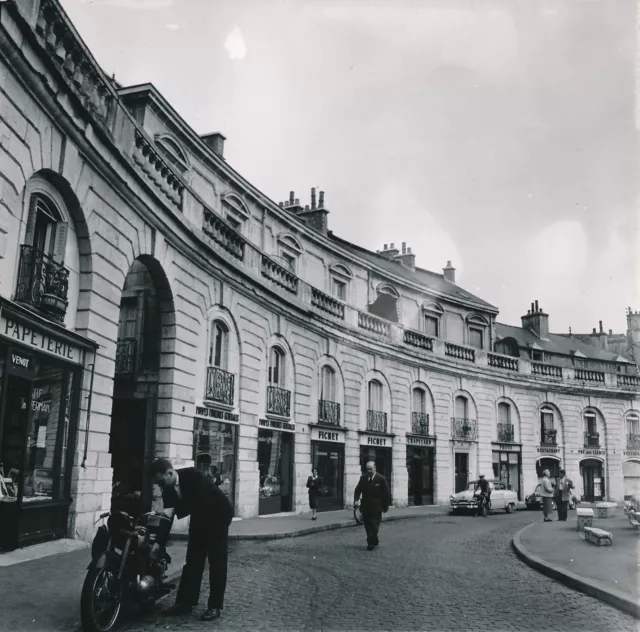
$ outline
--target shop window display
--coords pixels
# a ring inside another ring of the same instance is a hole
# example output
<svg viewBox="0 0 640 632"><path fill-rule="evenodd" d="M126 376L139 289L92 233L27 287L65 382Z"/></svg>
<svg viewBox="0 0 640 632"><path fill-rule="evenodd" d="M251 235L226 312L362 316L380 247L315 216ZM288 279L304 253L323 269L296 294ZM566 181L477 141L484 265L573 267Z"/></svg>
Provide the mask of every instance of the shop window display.
<svg viewBox="0 0 640 632"><path fill-rule="evenodd" d="M260 513L275 513L289 510L291 501L292 438L288 433L260 429L258 435L258 449L259 479L260 486L259 491Z"/></svg>

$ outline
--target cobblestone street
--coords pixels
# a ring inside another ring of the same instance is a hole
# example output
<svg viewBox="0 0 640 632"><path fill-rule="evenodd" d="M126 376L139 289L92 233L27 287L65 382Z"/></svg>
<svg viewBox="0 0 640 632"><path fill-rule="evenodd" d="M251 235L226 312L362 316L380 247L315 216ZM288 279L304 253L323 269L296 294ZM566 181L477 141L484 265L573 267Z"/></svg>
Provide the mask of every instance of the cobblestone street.
<svg viewBox="0 0 640 632"><path fill-rule="evenodd" d="M202 631L215 627L226 630L504 630L555 630L610 631L637 630L637 622L632 618L594 599L573 591L537 573L516 558L511 547L511 538L517 529L539 517L538 512L519 512L514 515L495 514L486 519L461 516L400 521L381 525L381 547L373 552L366 551L363 530L355 528L317 534L309 537L279 540L267 543L241 542L233 544L225 610L221 622L201 623L196 616L174 620L161 617L158 612L127 627L128 632L140 632L151 629ZM205 606L208 587L204 584L197 616ZM163 607L173 602L170 595Z"/></svg>

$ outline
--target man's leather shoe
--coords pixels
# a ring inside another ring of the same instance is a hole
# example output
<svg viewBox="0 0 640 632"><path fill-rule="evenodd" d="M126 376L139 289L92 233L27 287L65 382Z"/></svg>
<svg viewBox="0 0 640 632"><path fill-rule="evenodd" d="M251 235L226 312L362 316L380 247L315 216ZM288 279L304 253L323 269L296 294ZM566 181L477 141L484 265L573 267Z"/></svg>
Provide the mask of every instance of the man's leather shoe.
<svg viewBox="0 0 640 632"><path fill-rule="evenodd" d="M175 603L175 604L163 612L163 616L179 616L191 614L192 610L192 606L185 604Z"/></svg>
<svg viewBox="0 0 640 632"><path fill-rule="evenodd" d="M219 609L214 609L208 608L204 613L201 618L202 621L211 621L221 617L221 610Z"/></svg>

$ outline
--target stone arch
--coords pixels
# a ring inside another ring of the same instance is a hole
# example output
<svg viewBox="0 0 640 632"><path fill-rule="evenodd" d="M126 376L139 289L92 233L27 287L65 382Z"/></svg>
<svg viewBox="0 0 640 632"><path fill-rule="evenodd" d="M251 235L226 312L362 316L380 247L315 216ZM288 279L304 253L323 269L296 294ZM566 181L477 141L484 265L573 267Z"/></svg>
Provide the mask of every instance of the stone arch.
<svg viewBox="0 0 640 632"><path fill-rule="evenodd" d="M513 426L514 433L513 438L513 442L521 442L521 418L520 411L515 401L511 398L507 396L501 396L496 399L495 406L495 415L496 423L499 423L500 419L499 414L499 410L500 404L508 404L510 408L510 416L511 414L510 422Z"/></svg>
<svg viewBox="0 0 640 632"><path fill-rule="evenodd" d="M409 426L406 431L408 432L412 432L413 420L413 396L414 390L418 389L424 392L425 400L425 411L429 416L428 424L429 428L429 435L435 436L436 425L435 422L435 400L431 390L425 382L420 380L415 380L410 384L409 391L410 412L409 419Z"/></svg>
<svg viewBox="0 0 640 632"><path fill-rule="evenodd" d="M32 240L35 221L35 208L34 203L37 198L45 200L56 210L65 231L60 231L63 241L60 262L69 272L67 299L68 303L64 319L65 325L81 333L87 328L86 315L82 314L78 323L77 310L81 293L90 293L93 281L92 268L92 246L86 219L78 197L67 180L55 171L48 169L42 169L31 175L24 186L22 196L22 209L18 234L18 241L10 243L8 255L15 263L12 287L17 287L21 247ZM15 256L10 253L10 248L16 248Z"/></svg>
<svg viewBox="0 0 640 632"><path fill-rule="evenodd" d="M468 401L467 418L473 420L477 421L478 415L478 411L477 404L473 395L468 391L464 389L457 389L452 395L451 403L452 411L451 417L456 417L456 413L455 402L458 397L464 397Z"/></svg>
<svg viewBox="0 0 640 632"><path fill-rule="evenodd" d="M386 432L392 432L392 392L390 384L385 374L381 371L372 368L365 375L361 386L360 403L360 410L362 411L360 417L360 430L367 430L367 422L369 406L369 382L375 382L379 383L382 389L382 395L381 410L376 412L385 413L386 417Z"/></svg>
<svg viewBox="0 0 640 632"><path fill-rule="evenodd" d="M183 146L176 136L168 132L164 132L155 136L156 143L162 151L163 154L177 167L184 173L190 169L191 165L188 155Z"/></svg>
<svg viewBox="0 0 640 632"><path fill-rule="evenodd" d="M227 192L222 197L222 203L225 204L235 212L240 215L245 219L249 219L251 215L250 210L248 206L241 196L233 192Z"/></svg>
<svg viewBox="0 0 640 632"><path fill-rule="evenodd" d="M564 435L564 429L565 427L564 418L558 405L550 399L546 399L541 402L537 409L535 438L538 444L543 444L542 423L542 414L550 412L553 413L553 417L554 427L557 431L556 436L556 441L558 446L565 446Z"/></svg>

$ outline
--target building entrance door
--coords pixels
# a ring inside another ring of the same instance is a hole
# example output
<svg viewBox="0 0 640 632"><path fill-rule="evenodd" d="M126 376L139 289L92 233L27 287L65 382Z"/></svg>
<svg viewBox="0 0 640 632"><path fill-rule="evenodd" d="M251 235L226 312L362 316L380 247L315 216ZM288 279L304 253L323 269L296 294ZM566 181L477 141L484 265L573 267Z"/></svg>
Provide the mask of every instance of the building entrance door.
<svg viewBox="0 0 640 632"><path fill-rule="evenodd" d="M605 496L605 485L603 473L603 464L599 461L591 459L583 461L580 465L583 479L584 501L589 502L601 501Z"/></svg>
<svg viewBox="0 0 640 632"><path fill-rule="evenodd" d="M389 489L390 497L393 497L391 475L392 477L392 451L390 448L369 446L361 446L360 457L361 472L364 474L366 470L366 463L372 461L375 463L377 472L386 478Z"/></svg>
<svg viewBox="0 0 640 632"><path fill-rule="evenodd" d="M455 466L455 493L465 490L469 481L469 453L464 453L456 452L454 464Z"/></svg>
<svg viewBox="0 0 640 632"><path fill-rule="evenodd" d="M434 501L434 493L433 476L435 456L435 449L412 446L407 446L408 497L409 506L420 505L431 505Z"/></svg>

